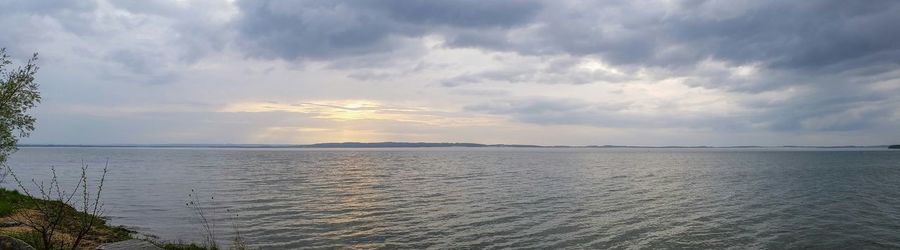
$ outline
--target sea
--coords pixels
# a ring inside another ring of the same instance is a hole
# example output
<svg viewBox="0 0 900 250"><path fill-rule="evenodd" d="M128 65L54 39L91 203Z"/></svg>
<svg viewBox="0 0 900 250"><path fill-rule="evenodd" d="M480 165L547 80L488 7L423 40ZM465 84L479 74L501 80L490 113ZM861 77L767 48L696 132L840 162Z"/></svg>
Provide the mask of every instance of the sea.
<svg viewBox="0 0 900 250"><path fill-rule="evenodd" d="M741 149L554 148L397 148L329 149L26 147L13 154L8 164L22 184L21 188L10 175L3 179L2 187L36 191L36 183L48 183L52 166L63 189L72 189L83 165L87 165L91 193L95 192L104 166L108 168L101 194L104 215L112 225L121 225L161 241L202 242L205 238L204 224L211 225L215 240L226 246L238 234L251 246L261 249L698 249L900 249L900 150L872 149L745 148ZM200 209L208 220L205 224L199 216Z"/></svg>

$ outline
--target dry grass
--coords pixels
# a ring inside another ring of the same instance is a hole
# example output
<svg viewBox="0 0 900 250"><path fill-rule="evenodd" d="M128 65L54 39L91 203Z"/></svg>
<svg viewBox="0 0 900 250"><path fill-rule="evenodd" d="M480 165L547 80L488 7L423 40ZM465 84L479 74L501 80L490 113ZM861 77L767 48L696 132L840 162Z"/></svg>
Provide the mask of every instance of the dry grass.
<svg viewBox="0 0 900 250"><path fill-rule="evenodd" d="M112 227L108 226L104 223L100 223L92 229L90 233L84 236L77 249L94 249L101 244L129 239L132 232L122 227ZM0 235L5 235L20 239L33 246L39 249L42 249L42 240L40 234L34 231L32 228L25 225L17 225L8 227L0 227ZM12 214L0 218L0 223L18 222L24 220L37 220L41 218L38 211L34 209L21 208ZM62 229L52 237L57 246L72 245L76 239L77 230L71 225L59 228Z"/></svg>

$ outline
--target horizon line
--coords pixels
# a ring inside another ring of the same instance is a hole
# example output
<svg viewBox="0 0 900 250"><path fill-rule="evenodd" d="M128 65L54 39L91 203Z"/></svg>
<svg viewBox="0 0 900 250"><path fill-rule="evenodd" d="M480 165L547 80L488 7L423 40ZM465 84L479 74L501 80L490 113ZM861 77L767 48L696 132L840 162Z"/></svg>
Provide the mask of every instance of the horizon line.
<svg viewBox="0 0 900 250"><path fill-rule="evenodd" d="M722 146L700 145L616 145L608 144L602 145L598 144L588 145L548 145L526 144L494 144L463 142L408 142L385 141L381 142L331 142L299 144L265 143L110 143L88 144L64 144L42 143L24 143L17 146L22 147L154 147L161 148L168 147L173 148L177 147L198 148L371 148L432 147L520 147L543 148L873 148L888 147L892 144L874 145L732 145Z"/></svg>

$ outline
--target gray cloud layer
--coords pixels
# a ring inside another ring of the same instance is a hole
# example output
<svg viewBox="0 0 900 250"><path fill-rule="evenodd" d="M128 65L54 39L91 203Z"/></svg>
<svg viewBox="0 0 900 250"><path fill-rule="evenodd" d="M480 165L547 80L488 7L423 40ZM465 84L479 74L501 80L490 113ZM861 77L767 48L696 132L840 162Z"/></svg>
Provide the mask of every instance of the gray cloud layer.
<svg viewBox="0 0 900 250"><path fill-rule="evenodd" d="M408 38L415 38L442 30L455 30L507 29L528 22L541 5L531 1L477 1L473 0L457 1L332 1L325 0L295 1L266 0L262 1L241 1L239 5L242 14L237 23L241 42L252 54L264 57L294 60L308 58L318 59L374 53L385 53L410 45Z"/></svg>
<svg viewBox="0 0 900 250"><path fill-rule="evenodd" d="M218 53L234 53L253 60L295 63L322 62L354 79L384 81L401 74L439 74L422 85L441 86L454 93L479 93L478 85L504 89L502 98L483 95L476 101L462 105L465 111L505 116L516 121L535 124L567 124L599 127L648 128L697 128L719 130L814 131L888 131L900 125L900 17L900 2L891 0L851 1L829 0L791 1L764 0L730 1L683 0L679 1L626 0L592 1L583 0L429 1L240 0L233 4L221 1L191 1L187 3L140 1L13 1L0 2L0 27L9 34L0 37L0 44L19 54L31 53L25 44L52 43L78 58L92 58L97 62L89 67L111 78L150 83L177 82L184 68ZM516 95L517 84L554 84L562 88L594 84L623 85L635 82L675 81L700 89L718 91L733 98L742 113L691 115L672 113L652 116L623 112L632 102L599 102L576 98L550 97L535 93ZM482 52L540 59L529 65L507 63L502 67L447 73L419 60L434 49L472 49ZM600 61L617 72L581 70L579 66L585 60ZM223 18L213 12L233 10L235 15ZM425 43L426 38L439 40L437 48ZM395 61L413 62L400 66ZM381 67L389 70L361 70Z"/></svg>
<svg viewBox="0 0 900 250"><path fill-rule="evenodd" d="M403 38L414 38L428 34L444 35L450 46L473 47L530 54L564 53L574 55L596 55L613 64L678 67L711 58L737 64L760 63L775 69L839 71L897 63L900 35L893 24L900 22L900 4L895 1L739 1L726 3L718 1L678 1L668 7L653 1L401 1L242 1L239 5L243 13L238 21L241 37L255 53L289 59L310 58L378 53L403 45Z"/></svg>

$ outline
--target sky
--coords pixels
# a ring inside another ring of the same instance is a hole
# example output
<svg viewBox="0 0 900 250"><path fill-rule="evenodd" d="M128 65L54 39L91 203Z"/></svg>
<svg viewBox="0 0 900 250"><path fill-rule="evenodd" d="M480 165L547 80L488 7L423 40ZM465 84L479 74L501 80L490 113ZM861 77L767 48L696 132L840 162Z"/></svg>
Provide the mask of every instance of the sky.
<svg viewBox="0 0 900 250"><path fill-rule="evenodd" d="M837 0L782 1L778 0L623 0L601 1L559 0L351 1L251 0L141 1L119 0L0 0L0 46L21 63L36 51L40 56L38 77L43 101L33 112L37 118L36 131L22 143L45 144L113 144L210 143L297 144L357 141L362 142L395 141L502 143L552 145L875 145L900 143L900 17L900 2L892 0L847 1Z"/></svg>

